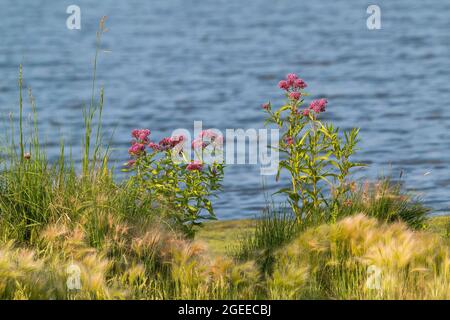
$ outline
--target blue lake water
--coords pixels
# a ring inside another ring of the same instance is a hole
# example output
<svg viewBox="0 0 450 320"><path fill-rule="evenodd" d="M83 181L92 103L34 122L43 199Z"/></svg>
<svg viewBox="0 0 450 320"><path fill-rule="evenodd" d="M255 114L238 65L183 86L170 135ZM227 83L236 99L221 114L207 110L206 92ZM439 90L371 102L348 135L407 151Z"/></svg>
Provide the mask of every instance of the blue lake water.
<svg viewBox="0 0 450 320"><path fill-rule="evenodd" d="M450 1L421 1L417 0L371 1L214 0L114 1L44 1L0 0L0 129L4 132L10 111L17 112L17 84L18 64L23 63L26 86L31 86L37 102L40 126L47 141L49 155L56 157L61 136L73 148L74 155L80 147L82 135L82 105L89 102L96 27L101 16L109 16L103 46L108 52L101 53L98 70L99 83L105 86L105 109L104 125L108 134L113 132L114 161L119 165L126 160L130 129L138 127L150 128L156 141L176 128L192 129L194 120L202 120L204 127L225 128L261 128L264 117L259 105L268 100L278 105L283 100L276 83L289 72L296 72L306 80L314 97L326 97L329 101L327 116L343 129L361 127L361 150L355 158L370 165L357 175L373 179L382 173L397 177L401 171L407 189L419 195L438 215L448 212L450 204ZM236 165L227 167L224 191L215 204L219 218L253 217L265 201L258 166ZM66 25L66 7L76 3L81 9L81 30L67 30ZM381 7L381 30L368 30L366 9L372 3ZM269 193L277 187L273 177L267 177L265 183Z"/></svg>

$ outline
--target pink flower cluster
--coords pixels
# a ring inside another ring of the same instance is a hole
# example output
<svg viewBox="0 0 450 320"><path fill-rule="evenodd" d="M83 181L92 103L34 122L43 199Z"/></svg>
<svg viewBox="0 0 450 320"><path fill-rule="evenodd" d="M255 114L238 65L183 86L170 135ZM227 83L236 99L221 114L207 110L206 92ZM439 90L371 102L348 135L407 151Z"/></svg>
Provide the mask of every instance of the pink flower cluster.
<svg viewBox="0 0 450 320"><path fill-rule="evenodd" d="M174 136L172 137L168 137L164 138L160 141L158 145L154 143L149 144L149 147L156 151L161 151L168 150L173 148L184 141L185 137L183 136Z"/></svg>
<svg viewBox="0 0 450 320"><path fill-rule="evenodd" d="M133 156L138 156L145 152L145 144L139 143L137 142L133 144L132 145L128 150L128 153Z"/></svg>
<svg viewBox="0 0 450 320"><path fill-rule="evenodd" d="M154 151L162 151L166 150L171 149L184 141L184 137L180 136L168 137L161 140L158 144L150 141L149 137L151 133L149 129L135 129L130 133L133 139L131 142L131 146L128 150L128 153L133 157L137 158L145 154L146 147L150 148ZM134 165L137 160L133 159L126 164L130 167Z"/></svg>
<svg viewBox="0 0 450 320"><path fill-rule="evenodd" d="M304 80L303 80L293 73L287 75L285 80L281 80L278 85L279 87L287 92L289 99L296 101L300 100L302 94L301 90L307 87L307 85ZM314 100L311 102L309 108L303 110L301 113L304 116L309 116L311 110L318 114L326 111L327 100L322 98L323 99ZM263 107L264 109L268 110L270 106L269 104L264 104ZM300 114L299 112L296 113Z"/></svg>
<svg viewBox="0 0 450 320"><path fill-rule="evenodd" d="M193 161L187 165L186 169L190 171L201 171L203 167L203 165L200 161L196 160Z"/></svg>
<svg viewBox="0 0 450 320"><path fill-rule="evenodd" d="M149 140L150 130L146 129L135 129L130 133L133 138L131 147L127 151L134 159L129 160L126 165L127 167L131 167L136 164L136 159L145 154L146 146L157 152L171 149L185 141L185 136L175 136L163 138L158 144ZM222 141L222 137L211 130L206 130L201 132L198 139L194 140L193 147L198 147L199 142L202 149L207 146L206 142L203 142L203 138L207 138L212 142ZM189 163L185 168L190 171L202 171L203 165L200 161L196 160Z"/></svg>
<svg viewBox="0 0 450 320"><path fill-rule="evenodd" d="M326 111L326 106L328 102L326 99L322 98L323 99L313 100L310 104L309 109L314 111L316 114L321 113Z"/></svg>
<svg viewBox="0 0 450 320"><path fill-rule="evenodd" d="M297 76L296 74L292 73L291 73L287 75L285 80L281 80L278 85L280 89L282 89L289 92L301 90L307 87L307 85L305 81ZM299 94L298 99L300 96Z"/></svg>
<svg viewBox="0 0 450 320"><path fill-rule="evenodd" d="M223 144L223 136L216 133L213 130L209 129L208 130L204 130L200 132L198 138L194 139L192 143L192 148L195 149L205 149L208 145L212 144L217 147Z"/></svg>
<svg viewBox="0 0 450 320"><path fill-rule="evenodd" d="M134 129L131 134L133 138L142 143L149 143L149 138L148 138L150 134L151 133L149 129Z"/></svg>
<svg viewBox="0 0 450 320"><path fill-rule="evenodd" d="M128 153L133 156L139 156L145 152L145 148L149 141L150 130L146 129L134 129L131 134L133 139L131 143L132 143L131 147L128 149Z"/></svg>
<svg viewBox="0 0 450 320"><path fill-rule="evenodd" d="M290 92L289 94L289 98L291 98L293 100L299 100L301 96L301 93L296 91L297 92Z"/></svg>

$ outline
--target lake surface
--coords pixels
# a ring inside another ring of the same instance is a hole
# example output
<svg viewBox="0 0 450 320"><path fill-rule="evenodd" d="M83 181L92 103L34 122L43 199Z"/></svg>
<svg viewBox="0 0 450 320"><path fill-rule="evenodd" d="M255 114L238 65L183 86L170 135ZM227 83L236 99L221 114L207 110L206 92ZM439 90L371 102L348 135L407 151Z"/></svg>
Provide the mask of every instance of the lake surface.
<svg viewBox="0 0 450 320"><path fill-rule="evenodd" d="M75 153L80 147L82 135L82 105L90 100L91 71L95 42L95 33L100 17L106 14L108 31L104 37L103 48L110 52L101 53L98 71L99 83L104 85L106 98L104 125L108 134L113 132L114 161L119 165L126 160L130 129L143 127L151 129L156 141L178 128L192 129L194 120L202 120L204 128L261 128L264 117L259 105L268 100L279 105L283 99L276 83L289 72L297 72L309 85L308 91L315 97L326 97L329 101L327 116L343 129L361 127L361 150L355 158L370 165L357 176L374 179L381 174L389 174L397 178L402 171L406 188L420 196L439 215L450 210L450 1L343 1L241 0L87 1L48 1L0 0L0 130L5 130L9 112L17 112L17 83L18 65L23 62L25 84L32 87L39 112L39 122L52 157L57 155L59 142L62 136ZM259 166L235 165L227 167L224 191L215 204L219 219L255 216L265 201ZM67 30L66 25L66 7L74 3L81 7L81 30ZM381 9L382 30L368 30L366 26L368 4L378 4ZM273 177L265 177L266 190L269 194L277 187Z"/></svg>

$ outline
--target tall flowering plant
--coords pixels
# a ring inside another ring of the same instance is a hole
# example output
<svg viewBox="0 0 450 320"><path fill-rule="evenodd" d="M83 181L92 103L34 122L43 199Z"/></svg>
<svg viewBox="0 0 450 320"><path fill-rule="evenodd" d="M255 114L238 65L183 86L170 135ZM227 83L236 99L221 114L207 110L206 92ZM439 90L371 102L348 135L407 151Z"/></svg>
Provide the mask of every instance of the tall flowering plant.
<svg viewBox="0 0 450 320"><path fill-rule="evenodd" d="M215 214L211 202L211 197L216 196L221 189L221 183L224 173L224 165L218 161L210 164L205 163L201 160L191 160L184 147L186 140L183 136L166 137L158 143L150 141L150 129L137 129L132 131L132 144L128 151L131 158L126 165L125 171L131 171L136 172L131 181L138 190L142 198L151 201L153 206L164 207L168 219L171 220L189 236L194 236L195 226L200 224L203 219L215 219ZM209 130L201 132L200 137L191 144L196 153L204 151L212 142L221 141L221 137L216 135L212 136Z"/></svg>
<svg viewBox="0 0 450 320"><path fill-rule="evenodd" d="M279 88L283 90L287 99L286 104L277 109L273 108L270 102L262 105L268 116L266 124L275 124L282 132L279 143L279 151L285 155L280 162L276 179L278 180L281 170L287 170L290 175L290 187L280 189L277 193L286 193L289 202L299 222L311 221L323 218L330 218L335 221L341 205L346 205L350 187L349 178L350 169L363 165L351 161L350 158L356 149L358 138L359 129L354 129L341 135L338 128L334 127L332 123L325 123L320 120L320 115L326 111L328 101L324 98L311 101L309 106L305 106L305 99L308 95L304 90L307 86L306 82L294 74L288 74L286 78L279 82Z"/></svg>

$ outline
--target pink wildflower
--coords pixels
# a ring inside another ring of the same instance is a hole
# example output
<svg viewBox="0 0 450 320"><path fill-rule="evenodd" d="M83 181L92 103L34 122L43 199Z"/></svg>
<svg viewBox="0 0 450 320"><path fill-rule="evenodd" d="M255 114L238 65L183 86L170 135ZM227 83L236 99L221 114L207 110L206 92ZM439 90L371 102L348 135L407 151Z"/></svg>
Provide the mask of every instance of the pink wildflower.
<svg viewBox="0 0 450 320"><path fill-rule="evenodd" d="M170 149L183 142L184 140L184 136L175 136L173 137L167 137L162 139L159 143L159 147L161 150L165 150Z"/></svg>
<svg viewBox="0 0 450 320"><path fill-rule="evenodd" d="M144 152L145 150L145 145L140 143L135 143L129 148L128 152L130 155L134 155L137 156Z"/></svg>
<svg viewBox="0 0 450 320"><path fill-rule="evenodd" d="M302 113L304 117L305 116L309 116L310 110L308 109L304 109Z"/></svg>
<svg viewBox="0 0 450 320"><path fill-rule="evenodd" d="M301 96L301 93L299 92L291 92L290 94L289 92L289 97L293 100L299 100Z"/></svg>
<svg viewBox="0 0 450 320"><path fill-rule="evenodd" d="M160 151L161 149L160 145L153 142L150 142L148 145L148 147L155 151Z"/></svg>
<svg viewBox="0 0 450 320"><path fill-rule="evenodd" d="M168 149L172 147L172 143L170 137L166 137L162 139L159 143L159 148L163 150L164 150Z"/></svg>
<svg viewBox="0 0 450 320"><path fill-rule="evenodd" d="M170 138L171 142L171 143L173 147L183 142L185 138L183 135L179 135L181 136L174 136Z"/></svg>
<svg viewBox="0 0 450 320"><path fill-rule="evenodd" d="M135 140L134 142L147 144L148 143L151 141L147 138L150 134L150 130L146 129L133 129L135 130L131 131L131 135Z"/></svg>
<svg viewBox="0 0 450 320"><path fill-rule="evenodd" d="M294 87L299 89L303 89L307 87L306 81L305 83L304 80L300 79L296 79L293 84Z"/></svg>
<svg viewBox="0 0 450 320"><path fill-rule="evenodd" d="M309 108L315 112L316 113L326 112L326 108L327 100L322 98L322 99L317 100L313 100L310 104Z"/></svg>
<svg viewBox="0 0 450 320"><path fill-rule="evenodd" d="M191 171L198 170L202 170L203 165L202 164L200 161L196 160L193 161L187 165L186 169Z"/></svg>
<svg viewBox="0 0 450 320"><path fill-rule="evenodd" d="M280 89L287 90L289 90L290 86L287 81L283 80L281 81L280 81L278 85Z"/></svg>
<svg viewBox="0 0 450 320"><path fill-rule="evenodd" d="M148 137L150 134L151 133L149 129L134 129L132 132L132 137L134 137L137 141L145 143L148 143Z"/></svg>
<svg viewBox="0 0 450 320"><path fill-rule="evenodd" d="M139 135L140 131L139 129L134 129L134 131L133 129L131 133L132 137L133 137L137 139Z"/></svg>
<svg viewBox="0 0 450 320"><path fill-rule="evenodd" d="M262 103L262 108L265 110L270 110L270 103L264 103L263 105Z"/></svg>
<svg viewBox="0 0 450 320"><path fill-rule="evenodd" d="M143 141L147 139L150 134L150 130L146 129L143 130L142 129L138 136L139 140Z"/></svg>
<svg viewBox="0 0 450 320"><path fill-rule="evenodd" d="M288 85L290 86L294 85L295 81L299 78L298 77L296 74L292 73L288 74L286 78L287 80Z"/></svg>

